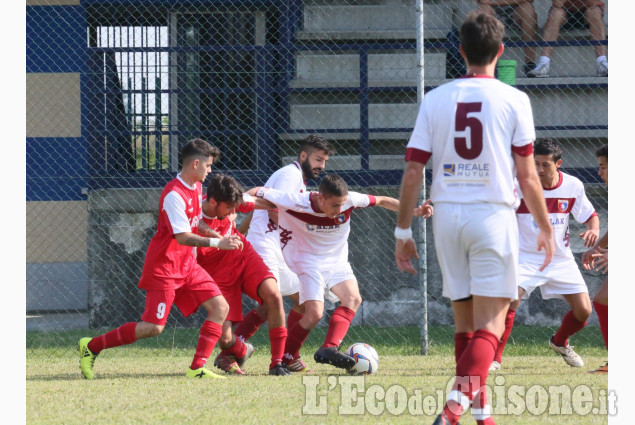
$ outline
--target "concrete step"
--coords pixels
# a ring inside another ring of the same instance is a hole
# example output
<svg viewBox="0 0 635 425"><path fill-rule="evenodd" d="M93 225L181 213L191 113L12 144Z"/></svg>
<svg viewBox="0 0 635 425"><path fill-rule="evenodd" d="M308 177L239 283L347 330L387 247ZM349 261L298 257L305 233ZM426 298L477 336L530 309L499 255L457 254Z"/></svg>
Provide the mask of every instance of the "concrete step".
<svg viewBox="0 0 635 425"><path fill-rule="evenodd" d="M532 105L534 122L537 127L548 126L560 126L575 127L608 125L608 92L603 89L561 89L548 91L532 91L528 92ZM360 104L291 104L290 109L290 125L292 130L314 129L335 130L360 129ZM369 104L369 129L387 128L404 129L413 128L418 110L417 104L413 103ZM557 137L607 137L607 131L602 129L596 130L574 130L557 130L562 133Z"/></svg>
<svg viewBox="0 0 635 425"><path fill-rule="evenodd" d="M399 3L379 5L321 5L311 4L304 7L303 31L297 37L301 39L311 38L312 34L327 33L342 36L346 34L353 39L367 38L372 32L385 32L389 39L402 38L412 38L405 33L415 34L417 24L415 2L410 4L403 4ZM440 3L424 3L424 36L428 38L444 37L452 28L452 6L450 1Z"/></svg>
<svg viewBox="0 0 635 425"><path fill-rule="evenodd" d="M596 56L593 46L564 46L562 47L555 47L551 56L550 73L550 77L595 77L596 73ZM517 72L517 77L522 77L526 76L522 72L522 66L524 63L524 54L522 48L509 48L505 50L501 59L510 59L518 61ZM540 48L538 48L536 54L536 60L540 55ZM608 45L606 51L608 56Z"/></svg>
<svg viewBox="0 0 635 425"><path fill-rule="evenodd" d="M321 87L358 87L360 82L359 54L342 54L322 52L300 52L296 57L296 79L290 83L292 88ZM368 74L370 87L385 86L397 87L410 86L416 86L419 75L416 53L390 53L386 54L369 54L368 59ZM433 53L425 55L424 66L425 78L436 79L445 78L445 53Z"/></svg>

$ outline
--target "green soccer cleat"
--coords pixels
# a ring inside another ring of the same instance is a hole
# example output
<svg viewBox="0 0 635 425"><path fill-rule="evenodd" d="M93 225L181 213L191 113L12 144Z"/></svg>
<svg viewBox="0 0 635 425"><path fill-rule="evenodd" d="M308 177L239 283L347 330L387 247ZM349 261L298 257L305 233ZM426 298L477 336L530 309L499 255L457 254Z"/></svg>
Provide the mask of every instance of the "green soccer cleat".
<svg viewBox="0 0 635 425"><path fill-rule="evenodd" d="M226 379L226 377L216 374L204 367L203 367L193 370L189 367L185 375L189 378L213 379Z"/></svg>
<svg viewBox="0 0 635 425"><path fill-rule="evenodd" d="M93 339L86 337L82 338L78 341L78 350L80 357L80 369L85 379L92 380L94 376L93 369L94 364L97 354L92 353L88 347L88 343Z"/></svg>

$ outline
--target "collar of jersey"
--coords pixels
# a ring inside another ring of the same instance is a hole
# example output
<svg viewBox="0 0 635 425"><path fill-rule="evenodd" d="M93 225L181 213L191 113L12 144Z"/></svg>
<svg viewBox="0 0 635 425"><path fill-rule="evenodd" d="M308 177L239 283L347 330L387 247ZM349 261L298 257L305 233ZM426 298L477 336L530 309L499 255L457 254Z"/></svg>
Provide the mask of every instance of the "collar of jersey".
<svg viewBox="0 0 635 425"><path fill-rule="evenodd" d="M181 177L181 173L178 173L176 177L184 186L191 190L196 190L196 184L192 186L186 183Z"/></svg>
<svg viewBox="0 0 635 425"><path fill-rule="evenodd" d="M558 171L559 175L559 179L556 185L552 187L548 188L545 188L543 185L543 190L548 190L548 191L557 189L557 188L561 186L563 181L563 174L559 169Z"/></svg>
<svg viewBox="0 0 635 425"><path fill-rule="evenodd" d="M481 74L469 74L467 75L459 77L462 79L471 78L480 78L491 79L495 79L495 77L487 75Z"/></svg>

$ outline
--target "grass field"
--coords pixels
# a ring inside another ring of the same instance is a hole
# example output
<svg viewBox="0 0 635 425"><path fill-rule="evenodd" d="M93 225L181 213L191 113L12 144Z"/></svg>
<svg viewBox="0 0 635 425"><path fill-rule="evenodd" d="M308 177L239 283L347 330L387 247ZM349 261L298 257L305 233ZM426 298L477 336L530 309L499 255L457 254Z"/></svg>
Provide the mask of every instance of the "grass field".
<svg viewBox="0 0 635 425"><path fill-rule="evenodd" d="M247 364L245 376L212 381L190 380L183 375L191 360L197 336L198 329L166 330L160 337L105 351L95 362L96 377L92 382L81 378L75 346L80 336L87 336L86 332L27 333L26 419L28 424L176 424L223 423L284 424L358 423L361 419L371 423L431 423L443 404L454 371L452 328L431 328L430 333L430 355L419 356L419 330L415 328L398 328L374 329L353 327L343 345L361 341L372 343L380 354L380 366L376 375L352 379L340 370L313 362L312 355L324 336L324 329L316 329L303 349L304 357L316 373L312 376L270 377L266 373L269 360L266 333L261 330L251 339L257 351ZM490 396L497 424L592 424L607 423L606 406L607 376L586 373L606 362L606 353L598 329L585 329L572 341L586 341L575 349L587 362L584 368L571 368L545 344L554 329L518 326L514 330L500 371L489 376ZM476 423L468 412L461 420L462 424Z"/></svg>

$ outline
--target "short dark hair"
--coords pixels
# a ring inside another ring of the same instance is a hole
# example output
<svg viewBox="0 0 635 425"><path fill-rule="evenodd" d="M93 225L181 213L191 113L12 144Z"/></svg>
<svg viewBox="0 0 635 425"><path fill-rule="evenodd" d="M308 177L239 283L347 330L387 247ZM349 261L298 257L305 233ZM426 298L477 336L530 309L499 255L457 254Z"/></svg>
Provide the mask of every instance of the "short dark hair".
<svg viewBox="0 0 635 425"><path fill-rule="evenodd" d="M562 150L559 144L552 139L545 138L543 139L537 139L534 143L534 155L553 155L553 161L556 162L561 159L562 155Z"/></svg>
<svg viewBox="0 0 635 425"><path fill-rule="evenodd" d="M207 158L211 156L215 163L220 156L220 150L212 145L208 142L202 139L197 138L189 141L185 144L181 150L180 155L180 164L182 164L191 158L196 156L201 157Z"/></svg>
<svg viewBox="0 0 635 425"><path fill-rule="evenodd" d="M466 57L468 63L471 65L481 66L489 64L495 59L501 46L505 30L503 23L494 16L479 10L474 10L468 14L461 26L460 31L460 42Z"/></svg>
<svg viewBox="0 0 635 425"><path fill-rule="evenodd" d="M314 150L320 150L326 152L330 156L334 154L335 150L331 143L322 137L318 135L309 135L303 140L300 148L300 152L307 152L307 154L311 154Z"/></svg>
<svg viewBox="0 0 635 425"><path fill-rule="evenodd" d="M342 177L336 174L327 174L321 181L319 185L319 191L322 196L326 198L333 196L337 196L339 197L348 195L348 187L346 183Z"/></svg>
<svg viewBox="0 0 635 425"><path fill-rule="evenodd" d="M606 157L608 161L608 144L602 146L596 150L596 157Z"/></svg>
<svg viewBox="0 0 635 425"><path fill-rule="evenodd" d="M236 205L242 203L244 188L233 177L220 173L216 173L212 175L206 192L208 200L212 199L219 203L224 202L230 205Z"/></svg>

